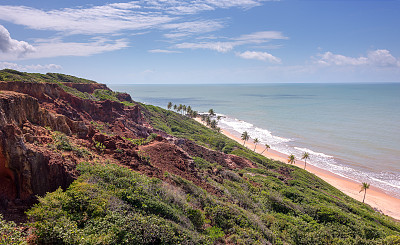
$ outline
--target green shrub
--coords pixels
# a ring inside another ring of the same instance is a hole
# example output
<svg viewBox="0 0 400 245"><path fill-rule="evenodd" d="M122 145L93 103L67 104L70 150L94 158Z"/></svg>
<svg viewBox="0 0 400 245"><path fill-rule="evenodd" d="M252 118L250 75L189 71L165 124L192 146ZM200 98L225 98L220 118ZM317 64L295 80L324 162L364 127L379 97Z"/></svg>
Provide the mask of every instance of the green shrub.
<svg viewBox="0 0 400 245"><path fill-rule="evenodd" d="M27 235L23 230L22 228L16 226L16 225L13 221L8 222L4 220L2 215L0 213L0 244L26 244L28 243L24 240Z"/></svg>
<svg viewBox="0 0 400 245"><path fill-rule="evenodd" d="M52 133L53 144L56 149L61 150L68 151L72 151L73 149L73 148L69 141L68 137L64 134L60 132L56 131Z"/></svg>

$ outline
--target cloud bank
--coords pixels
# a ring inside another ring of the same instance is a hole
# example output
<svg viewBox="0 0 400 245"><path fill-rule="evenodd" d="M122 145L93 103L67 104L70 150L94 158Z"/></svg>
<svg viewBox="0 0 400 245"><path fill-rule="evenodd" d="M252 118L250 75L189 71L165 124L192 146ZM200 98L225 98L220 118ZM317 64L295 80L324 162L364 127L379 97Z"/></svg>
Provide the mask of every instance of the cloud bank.
<svg viewBox="0 0 400 245"><path fill-rule="evenodd" d="M400 67L400 59L394 57L388 50L384 49L380 49L376 50L367 52L367 56L355 57L351 57L338 54L334 54L331 52L327 52L318 55L319 59L316 60L315 63L320 65L327 66L364 66L387 67Z"/></svg>
<svg viewBox="0 0 400 245"><path fill-rule="evenodd" d="M19 41L11 38L11 36L7 29L4 26L0 25L0 50L2 53L9 54L19 57L23 57L27 54L35 51L35 48L31 45L24 41Z"/></svg>

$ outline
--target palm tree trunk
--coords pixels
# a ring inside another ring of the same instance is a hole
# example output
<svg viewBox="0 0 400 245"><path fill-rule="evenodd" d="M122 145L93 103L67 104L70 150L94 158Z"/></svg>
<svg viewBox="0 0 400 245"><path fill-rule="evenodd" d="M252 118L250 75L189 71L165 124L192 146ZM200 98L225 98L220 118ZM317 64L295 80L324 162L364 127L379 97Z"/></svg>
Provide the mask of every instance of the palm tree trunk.
<svg viewBox="0 0 400 245"><path fill-rule="evenodd" d="M243 147L245 145L245 141L244 140Z"/></svg>
<svg viewBox="0 0 400 245"><path fill-rule="evenodd" d="M256 148L256 144L253 151L255 152Z"/></svg>
<svg viewBox="0 0 400 245"><path fill-rule="evenodd" d="M263 154L263 152L267 149L265 149L260 153Z"/></svg>
<svg viewBox="0 0 400 245"><path fill-rule="evenodd" d="M306 169L306 159L305 162L304 169Z"/></svg>
<svg viewBox="0 0 400 245"><path fill-rule="evenodd" d="M365 199L366 193L366 189L363 191L365 191L364 193L363 204Z"/></svg>

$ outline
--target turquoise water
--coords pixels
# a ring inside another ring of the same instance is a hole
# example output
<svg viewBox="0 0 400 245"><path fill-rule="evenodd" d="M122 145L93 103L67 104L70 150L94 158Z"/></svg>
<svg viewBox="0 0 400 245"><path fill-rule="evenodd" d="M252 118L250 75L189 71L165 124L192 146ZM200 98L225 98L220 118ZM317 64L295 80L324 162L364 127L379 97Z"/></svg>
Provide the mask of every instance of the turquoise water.
<svg viewBox="0 0 400 245"><path fill-rule="evenodd" d="M287 154L295 154L299 159L304 151L310 152L311 157L309 162L316 166L360 182L369 182L373 186L381 188L390 194L400 197L400 84L265 84L261 85L109 85L113 90L128 92L134 100L160 106L165 108L169 100L175 104L182 104L191 105L193 109L204 112L211 108L225 117L220 121L219 126L239 136L244 131L248 131L252 138L259 138L262 143L268 143L274 149Z"/></svg>

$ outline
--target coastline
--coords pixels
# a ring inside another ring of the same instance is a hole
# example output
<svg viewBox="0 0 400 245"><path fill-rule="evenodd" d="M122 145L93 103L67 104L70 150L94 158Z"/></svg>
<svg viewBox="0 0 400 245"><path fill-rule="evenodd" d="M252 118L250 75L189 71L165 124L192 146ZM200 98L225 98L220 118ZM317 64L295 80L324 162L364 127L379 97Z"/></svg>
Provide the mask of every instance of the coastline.
<svg viewBox="0 0 400 245"><path fill-rule="evenodd" d="M363 198L363 192L359 193L362 184L338 175L326 170L319 168L307 163L306 170L322 179L341 191L345 194L361 202ZM371 186L367 191L365 203L385 214L392 217L397 220L400 220L400 199L391 196L387 194L381 189ZM264 151L262 155L269 158L287 163L287 155L271 149L269 149ZM228 137L236 141L240 144L243 144L243 140L224 129L221 129L221 132ZM255 145L252 142L252 138L244 145L253 151ZM263 145L259 144L256 147L256 152L261 154L264 149ZM295 165L301 168L304 168L304 161L296 160ZM204 125L200 118L196 118L196 121Z"/></svg>

